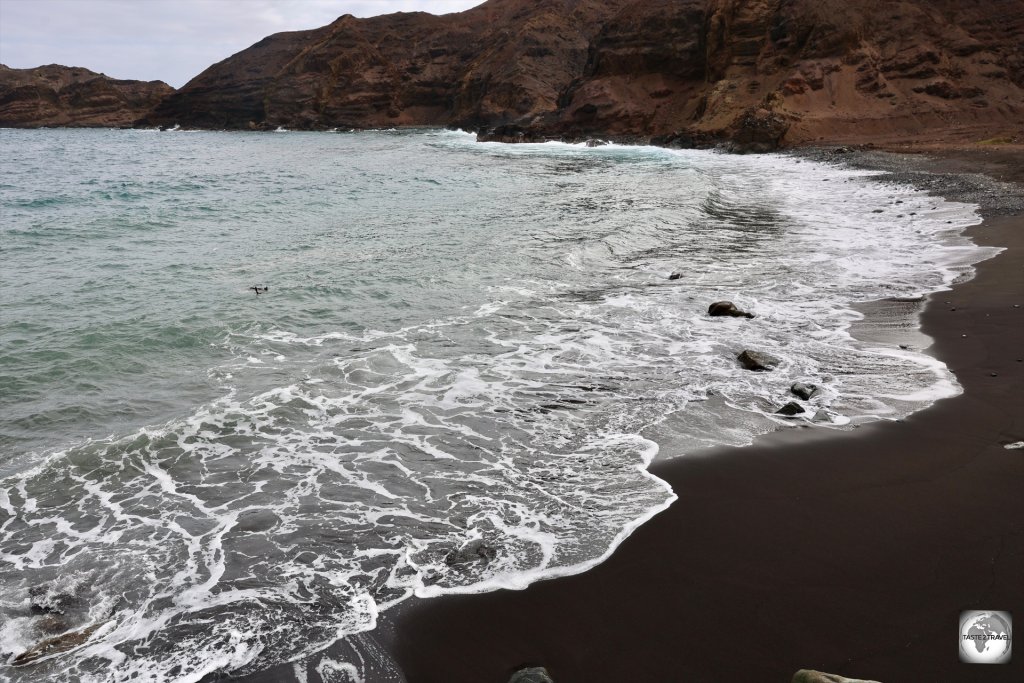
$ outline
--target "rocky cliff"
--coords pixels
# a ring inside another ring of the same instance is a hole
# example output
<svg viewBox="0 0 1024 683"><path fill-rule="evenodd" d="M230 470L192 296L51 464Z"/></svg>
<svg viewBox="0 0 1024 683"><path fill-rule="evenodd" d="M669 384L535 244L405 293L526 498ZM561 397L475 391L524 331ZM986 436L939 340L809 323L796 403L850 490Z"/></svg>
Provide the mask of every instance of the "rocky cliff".
<svg viewBox="0 0 1024 683"><path fill-rule="evenodd" d="M0 127L72 126L77 127L97 126L106 127L128 126L151 110L166 96L175 90L161 81L146 82L114 79L83 68L51 65L28 69L12 69L0 63Z"/></svg>
<svg viewBox="0 0 1024 683"><path fill-rule="evenodd" d="M606 22L628 3L622 0L491 0L473 9L440 17L424 13L400 13L365 19L345 15L326 27L309 31L275 34L206 70L158 107L147 123L233 128L288 127L292 128L379 127L410 125L455 125L473 128L528 121L558 112L562 94L586 69L591 45Z"/></svg>
<svg viewBox="0 0 1024 683"><path fill-rule="evenodd" d="M760 149L825 140L832 142L951 136L968 142L1024 136L1024 4L1021 0L490 0L472 10L443 16L415 13L359 19L347 15L320 29L274 35L211 67L161 103L143 124L227 128L358 128L447 124L480 131L483 138L507 140L620 136L699 146L727 139L742 147Z"/></svg>
<svg viewBox="0 0 1024 683"><path fill-rule="evenodd" d="M587 133L648 130L656 135L699 143L701 139L727 137L745 146L764 147L822 141L896 140L907 136L950 135L974 142L990 135L1024 134L1024 4L1018 0L935 0L902 2L890 0L642 0L624 9L598 36L587 71L565 98L565 104L552 128Z"/></svg>
<svg viewBox="0 0 1024 683"><path fill-rule="evenodd" d="M361 19L345 16L318 30L274 35L205 71L158 107L146 123L229 128L312 128L452 125L480 131L485 138L506 140L621 136L700 146L726 139L753 149L808 142L896 138L907 135L954 134L968 140L1021 135L1024 111L1024 4L1018 0L492 0L468 11L440 17L419 13Z"/></svg>

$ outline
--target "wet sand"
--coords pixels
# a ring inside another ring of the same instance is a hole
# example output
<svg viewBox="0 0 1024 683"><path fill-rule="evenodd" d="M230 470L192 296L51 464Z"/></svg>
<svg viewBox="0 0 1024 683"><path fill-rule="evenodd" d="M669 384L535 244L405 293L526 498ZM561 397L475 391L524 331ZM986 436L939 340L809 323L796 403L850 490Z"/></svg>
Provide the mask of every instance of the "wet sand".
<svg viewBox="0 0 1024 683"><path fill-rule="evenodd" d="M1009 665L968 665L958 660L958 615L965 609L1007 610L1024 625L1024 452L1003 447L1024 438L1024 219L1020 195L1024 180L1024 154L1011 150L934 152L933 158L857 155L844 161L894 170L896 176L949 197L982 203L985 222L968 231L978 244L1006 247L1006 251L978 266L975 279L933 297L922 316L923 330L936 341L929 351L950 365L965 391L901 422L877 423L844 433L794 428L766 436L748 448L725 448L657 463L651 471L670 482L681 499L628 538L607 562L581 575L537 583L525 590L409 602L388 615L377 637L386 644L410 683L503 683L523 665L545 665L557 683L648 682L788 682L797 669L810 668L888 683L1024 681L1024 644ZM942 174L981 172L1017 185L1013 188Z"/></svg>

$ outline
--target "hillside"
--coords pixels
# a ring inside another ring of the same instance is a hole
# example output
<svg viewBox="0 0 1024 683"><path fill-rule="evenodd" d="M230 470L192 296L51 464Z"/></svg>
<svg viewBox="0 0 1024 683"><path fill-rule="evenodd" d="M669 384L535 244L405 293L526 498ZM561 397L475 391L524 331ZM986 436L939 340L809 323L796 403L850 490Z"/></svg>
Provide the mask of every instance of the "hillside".
<svg viewBox="0 0 1024 683"><path fill-rule="evenodd" d="M0 127L35 127L58 126L83 127L107 127L128 126L151 110L164 97L173 92L173 88L160 81L146 82L114 79L87 69L53 64L30 69L12 69L0 63Z"/></svg>
<svg viewBox="0 0 1024 683"><path fill-rule="evenodd" d="M445 125L480 131L485 139L632 137L699 146L727 139L752 149L826 141L891 140L934 133L976 142L989 137L1014 138L1024 132L1024 4L1018 0L860 0L491 0L469 11L441 16L406 12L361 20L347 15L320 29L274 35L211 67L160 103L144 124L247 129L277 128L315 129Z"/></svg>

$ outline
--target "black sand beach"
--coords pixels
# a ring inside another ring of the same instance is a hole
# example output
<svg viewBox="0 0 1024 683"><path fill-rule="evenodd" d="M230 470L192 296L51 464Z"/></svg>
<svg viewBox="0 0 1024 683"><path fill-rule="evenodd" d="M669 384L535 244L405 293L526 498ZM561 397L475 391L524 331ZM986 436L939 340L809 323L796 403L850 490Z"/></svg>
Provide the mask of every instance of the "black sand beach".
<svg viewBox="0 0 1024 683"><path fill-rule="evenodd" d="M936 341L929 351L952 367L965 392L899 422L880 423L823 438L804 429L773 433L747 448L717 450L657 463L652 470L670 483L681 499L629 537L608 561L585 574L533 584L529 589L406 603L380 631L411 683L503 683L523 665L544 665L557 683L646 682L788 682L797 669L808 668L891 683L1024 680L1024 652L1007 665L968 665L958 661L958 615L965 609L1007 610L1024 621L1024 452L1003 447L1024 438L1024 161L1018 151L937 152L930 157L872 154L843 156L845 161L887 170L945 197L982 203L985 222L969 231L978 244L1007 247L1000 255L979 265L975 279L933 297L923 315L923 330ZM988 174L1015 186L988 182L978 176L949 174Z"/></svg>

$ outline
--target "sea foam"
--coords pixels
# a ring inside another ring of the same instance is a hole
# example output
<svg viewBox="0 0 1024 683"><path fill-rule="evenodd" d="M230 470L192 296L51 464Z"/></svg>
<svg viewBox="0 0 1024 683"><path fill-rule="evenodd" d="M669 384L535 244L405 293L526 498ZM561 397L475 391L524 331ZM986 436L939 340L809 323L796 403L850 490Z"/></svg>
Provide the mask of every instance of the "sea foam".
<svg viewBox="0 0 1024 683"><path fill-rule="evenodd" d="M305 273L347 267L347 280L274 287L308 318L286 309L271 323L230 324L211 344L224 358L204 371L220 395L156 424L54 449L10 463L0 484L0 648L11 657L43 638L44 617L31 592L41 586L59 596L68 630L103 624L83 646L4 673L13 680L195 681L214 671L252 672L280 662L302 661L344 637L353 642L376 626L380 612L410 598L524 587L538 580L584 571L607 558L630 533L681 495L646 470L651 462L722 444L745 445L762 433L798 423L831 429L876 419L896 419L961 391L949 369L922 350L853 335L863 317L856 302L926 295L947 288L995 250L976 248L960 233L979 221L975 208L873 180L872 174L771 155L747 157L620 146L475 144L465 133L387 133L346 136L255 136L276 146L328 139L332 145L374 144L410 160L412 178L429 178L430 166L415 167L415 156L475 170L476 195L444 209L491 220L485 233L440 229L429 243L437 258L409 286L443 283L419 317L359 263L382 264L380 241L411 239L399 252L426 248L397 206L390 238L353 226L346 241L327 231L313 241L320 250L283 249ZM368 666L355 655L343 662L331 654L295 666L298 681L314 671L325 680L362 680ZM335 306L377 298L381 303L362 320L326 327L321 300L336 291ZM796 380L821 386L797 420L775 415ZM744 348L765 351L781 359L774 372L749 373L734 360ZM724 298L757 315L753 320L707 317L707 304ZM412 206L451 185L416 182ZM308 265L305 256L338 248L333 261ZM456 244L463 252L456 264L443 261Z"/></svg>

